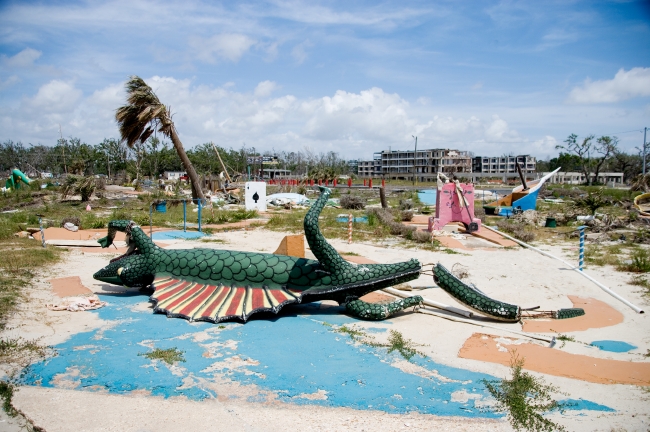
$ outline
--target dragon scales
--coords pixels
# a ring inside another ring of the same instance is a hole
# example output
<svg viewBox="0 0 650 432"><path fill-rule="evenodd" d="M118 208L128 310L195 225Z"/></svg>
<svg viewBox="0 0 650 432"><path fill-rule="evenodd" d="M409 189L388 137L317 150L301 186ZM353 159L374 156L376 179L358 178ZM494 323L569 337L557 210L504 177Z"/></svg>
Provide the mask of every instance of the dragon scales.
<svg viewBox="0 0 650 432"><path fill-rule="evenodd" d="M129 248L126 254L112 260L109 265L94 274L95 279L112 284L134 287L150 287L154 289L151 299L155 304L154 311L191 320L217 322L234 319L245 321L255 313L264 311L278 313L284 305L325 300L333 300L345 306L349 314L363 319L376 320L384 319L403 309L421 304L423 297L415 296L385 304L371 304L358 299L367 293L419 278L421 265L416 259L394 264L368 264L358 265L346 262L325 239L319 229L318 218L330 194L329 188L320 187L321 194L304 217L304 230L309 246L317 260L270 254L200 248L194 249L168 250L157 247L133 221L115 220L109 223L108 236L98 240L102 247L110 247L117 231L125 232Z"/></svg>

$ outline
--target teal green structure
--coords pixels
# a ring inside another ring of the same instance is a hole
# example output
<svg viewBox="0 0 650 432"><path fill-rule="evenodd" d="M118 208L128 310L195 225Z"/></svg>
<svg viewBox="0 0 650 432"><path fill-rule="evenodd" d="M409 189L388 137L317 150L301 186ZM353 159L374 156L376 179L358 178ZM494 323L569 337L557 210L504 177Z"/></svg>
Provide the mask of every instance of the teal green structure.
<svg viewBox="0 0 650 432"><path fill-rule="evenodd" d="M6 180L5 187L8 190L13 190L21 187L21 182L25 184L29 184L30 180L27 176L18 169L13 169L8 179Z"/></svg>

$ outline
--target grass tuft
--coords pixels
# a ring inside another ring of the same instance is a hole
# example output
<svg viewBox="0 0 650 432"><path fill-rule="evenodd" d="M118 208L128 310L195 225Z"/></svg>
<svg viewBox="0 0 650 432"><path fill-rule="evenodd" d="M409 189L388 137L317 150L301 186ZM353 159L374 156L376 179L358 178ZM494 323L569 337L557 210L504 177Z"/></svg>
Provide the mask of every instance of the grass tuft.
<svg viewBox="0 0 650 432"><path fill-rule="evenodd" d="M5 381L0 381L0 397L2 400L2 407L5 412L11 417L15 417L18 413L16 409L12 406L12 398L14 393L15 387L12 383Z"/></svg>
<svg viewBox="0 0 650 432"><path fill-rule="evenodd" d="M152 352L146 353L141 353L137 355L143 356L148 358L152 360L161 360L171 365L176 362L185 362L183 355L184 351L181 351L176 348L163 349L156 348Z"/></svg>

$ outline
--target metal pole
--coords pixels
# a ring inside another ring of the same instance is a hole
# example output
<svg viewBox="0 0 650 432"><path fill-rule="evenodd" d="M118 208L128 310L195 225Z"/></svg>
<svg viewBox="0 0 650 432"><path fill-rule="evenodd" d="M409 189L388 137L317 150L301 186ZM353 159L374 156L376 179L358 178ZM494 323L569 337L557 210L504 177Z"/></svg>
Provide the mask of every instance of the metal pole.
<svg viewBox="0 0 650 432"><path fill-rule="evenodd" d="M643 175L645 175L645 166L646 148L646 144L645 140L646 132L648 132L648 128L644 126L643 131Z"/></svg>
<svg viewBox="0 0 650 432"><path fill-rule="evenodd" d="M152 239L152 209L154 204L152 203L151 202L150 207L149 221L150 223L150 239Z"/></svg>
<svg viewBox="0 0 650 432"><path fill-rule="evenodd" d="M413 172L413 185L417 184L416 183L416 163L417 145L417 136L411 136L415 138L415 149L414 153Z"/></svg>
<svg viewBox="0 0 650 432"><path fill-rule="evenodd" d="M183 231L186 232L186 200L183 200L183 215L184 219L183 226Z"/></svg>
<svg viewBox="0 0 650 432"><path fill-rule="evenodd" d="M45 240L44 232L42 222L42 216L44 215L38 214L37 215L39 219L39 226L41 235L42 243L42 247L44 248L46 247Z"/></svg>
<svg viewBox="0 0 650 432"><path fill-rule="evenodd" d="M200 198L198 201L198 231L201 232L201 217L202 205L202 201Z"/></svg>
<svg viewBox="0 0 650 432"><path fill-rule="evenodd" d="M591 277L587 274L566 261L521 241L502 232L489 227L488 225L483 225L483 227L517 243L525 247L533 250L548 257L558 260L577 272L597 285L603 290L615 298L628 306L638 313L643 314L644 310L636 306Z"/></svg>
<svg viewBox="0 0 650 432"><path fill-rule="evenodd" d="M583 272L584 256L584 246L585 234L585 230L588 226L579 226L578 228L580 237L579 238L579 270Z"/></svg>
<svg viewBox="0 0 650 432"><path fill-rule="evenodd" d="M348 216L348 244L351 244L352 242L352 228L353 216L354 215L350 214Z"/></svg>

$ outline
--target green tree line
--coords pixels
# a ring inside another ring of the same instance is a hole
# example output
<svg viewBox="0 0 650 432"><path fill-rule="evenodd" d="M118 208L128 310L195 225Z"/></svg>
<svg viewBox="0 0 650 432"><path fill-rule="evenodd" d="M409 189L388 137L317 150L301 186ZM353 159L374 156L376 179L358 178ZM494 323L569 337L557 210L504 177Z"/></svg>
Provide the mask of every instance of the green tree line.
<svg viewBox="0 0 650 432"><path fill-rule="evenodd" d="M66 139L59 139L54 146L25 144L8 140L0 143L0 171L5 172L17 168L24 172L46 172L58 175L66 173L80 175L127 175L132 179L145 177L156 178L166 171L183 171L181 160L171 144L156 137L150 137L143 143L138 141L130 148L118 139L108 138L95 145L86 143L78 138L73 137ZM186 151L198 174L202 175L219 173L223 170L215 151L217 149L230 175L246 174L249 165L246 160L253 156L275 156L278 162L272 167L289 170L295 175L323 175L330 176L348 173L348 164L336 152L318 153L308 151L276 151L258 152L253 148L227 149L210 143L204 143ZM261 168L259 164L250 164L253 175ZM270 168L270 164L263 167Z"/></svg>

